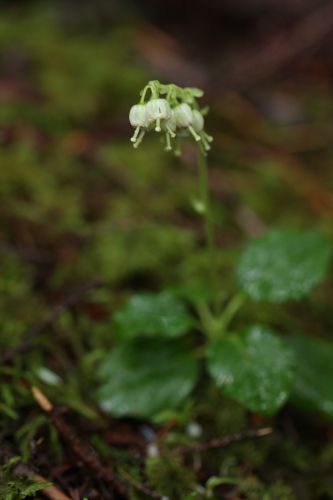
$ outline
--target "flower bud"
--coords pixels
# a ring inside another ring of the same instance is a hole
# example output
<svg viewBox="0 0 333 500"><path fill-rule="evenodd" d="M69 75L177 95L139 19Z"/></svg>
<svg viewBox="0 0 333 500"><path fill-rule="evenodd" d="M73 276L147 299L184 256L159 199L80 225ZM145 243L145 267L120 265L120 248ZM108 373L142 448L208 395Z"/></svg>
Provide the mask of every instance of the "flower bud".
<svg viewBox="0 0 333 500"><path fill-rule="evenodd" d="M193 113L191 108L188 104L184 103L175 107L174 111L175 113L176 119L176 123L178 127L188 127L192 125L193 119Z"/></svg>
<svg viewBox="0 0 333 500"><path fill-rule="evenodd" d="M133 106L130 110L129 117L130 124L134 127L145 127L148 125L148 121L146 105L144 104L138 104Z"/></svg>
<svg viewBox="0 0 333 500"><path fill-rule="evenodd" d="M204 119L202 115L199 111L195 110L193 110L193 123L192 123L194 130L198 133L199 133L203 130L204 126Z"/></svg>

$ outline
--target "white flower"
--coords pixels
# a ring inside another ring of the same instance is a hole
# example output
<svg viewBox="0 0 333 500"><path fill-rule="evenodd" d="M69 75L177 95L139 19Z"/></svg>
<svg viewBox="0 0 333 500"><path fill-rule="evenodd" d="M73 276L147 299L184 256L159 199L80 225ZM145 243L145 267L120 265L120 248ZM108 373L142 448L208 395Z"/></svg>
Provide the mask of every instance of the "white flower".
<svg viewBox="0 0 333 500"><path fill-rule="evenodd" d="M203 130L204 126L204 119L202 115L199 111L195 110L192 111L193 117L193 127L196 132L199 133Z"/></svg>
<svg viewBox="0 0 333 500"><path fill-rule="evenodd" d="M141 143L143 138L147 132L154 130L157 132L163 131L165 138L165 146L166 150L171 150L175 147L175 154L179 154L180 139L191 135L198 144L200 150L203 154L210 149L210 143L213 139L205 132L204 125L204 118L198 106L196 98L202 97L203 93L200 89L190 88L181 88L174 84L161 84L159 81L155 80L149 82L140 93L140 104L135 105L130 109L129 118L130 123L135 129L134 133L131 139L135 148ZM150 100L147 100L147 96L151 96Z"/></svg>
<svg viewBox="0 0 333 500"><path fill-rule="evenodd" d="M146 104L138 104L131 107L129 115L129 119L130 123L135 129L134 135L132 136L131 140L134 144L134 147L138 147L142 140L145 134L145 129L148 127L149 123L147 112L147 108Z"/></svg>
<svg viewBox="0 0 333 500"><path fill-rule="evenodd" d="M151 99L147 104L147 111L149 119L153 121L153 120L160 119L167 119L170 117L171 113L170 105L166 99Z"/></svg>
<svg viewBox="0 0 333 500"><path fill-rule="evenodd" d="M192 125L193 119L193 115L191 107L188 104L184 103L175 107L174 111L175 113L177 126L182 128L186 128Z"/></svg>
<svg viewBox="0 0 333 500"><path fill-rule="evenodd" d="M193 127L194 117L192 108L186 103L183 103L175 107L174 112L175 110L176 122L177 126L181 128L187 128L192 135L196 141L200 141L201 139L199 135L196 132Z"/></svg>
<svg viewBox="0 0 333 500"><path fill-rule="evenodd" d="M204 130L204 119L201 113L197 110L193 110L193 122L192 126L196 133L200 135L201 142L205 151L209 151L211 148L209 143L212 141L212 137L207 134Z"/></svg>
<svg viewBox="0 0 333 500"><path fill-rule="evenodd" d="M131 125L136 128L137 127L145 127L148 125L148 121L146 105L144 104L138 104L131 107L129 115L129 120Z"/></svg>
<svg viewBox="0 0 333 500"><path fill-rule="evenodd" d="M151 99L147 104L147 114L149 122L156 121L155 131L160 132L161 130L161 120L168 120L171 115L171 109L169 104L166 99Z"/></svg>

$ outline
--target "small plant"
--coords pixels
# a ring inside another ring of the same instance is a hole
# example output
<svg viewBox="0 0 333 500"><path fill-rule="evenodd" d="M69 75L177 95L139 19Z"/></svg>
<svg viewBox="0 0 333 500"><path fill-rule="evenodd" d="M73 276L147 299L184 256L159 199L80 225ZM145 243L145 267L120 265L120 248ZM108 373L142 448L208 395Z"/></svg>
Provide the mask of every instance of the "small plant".
<svg viewBox="0 0 333 500"><path fill-rule="evenodd" d="M190 137L198 148L200 196L193 207L204 218L209 274L206 279L208 294L187 294L185 301L181 294L166 290L156 293L134 295L113 315L113 331L117 341L116 347L102 359L98 372L99 384L97 399L104 410L118 416L131 415L144 417L163 418L170 415L190 394L197 382L201 369L205 366L211 378L224 394L238 401L251 411L273 416L288 399L302 408L322 411L333 417L333 393L329 385L333 375L330 360L333 356L333 347L319 340L302 335L279 336L269 324L244 324L241 313L249 302L280 304L305 298L326 276L332 256L332 246L327 237L318 230L308 229L273 229L247 244L240 257L235 273L236 291L227 299L220 299L223 282L217 263L218 250L214 233L214 219L211 208L206 159L212 139L204 130L204 119L208 109L201 110L196 100L204 94L200 89L179 87L173 84L167 85L152 80L142 91L139 103L131 107L129 119L135 130L131 140L135 148L139 146L147 132L155 131L164 137L165 148L180 154L180 139Z"/></svg>
<svg viewBox="0 0 333 500"><path fill-rule="evenodd" d="M19 457L13 457L7 461L7 463L0 468L0 491L1 499L6 500L24 500L30 498L36 498L36 494L42 490L52 486L52 483L46 482L38 482L28 479L23 476L13 474L12 470L20 461Z"/></svg>

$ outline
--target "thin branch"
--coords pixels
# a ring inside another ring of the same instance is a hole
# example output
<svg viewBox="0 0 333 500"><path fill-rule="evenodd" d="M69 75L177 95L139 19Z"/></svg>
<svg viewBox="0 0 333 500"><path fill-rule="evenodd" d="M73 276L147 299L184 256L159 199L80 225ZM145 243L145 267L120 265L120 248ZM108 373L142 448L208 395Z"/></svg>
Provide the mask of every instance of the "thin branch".
<svg viewBox="0 0 333 500"><path fill-rule="evenodd" d="M11 469L14 475L18 477L25 477L32 481L42 483L47 483L52 482L47 479L39 474L36 473L25 464L19 460L12 465ZM70 500L72 499L65 494L55 485L50 486L42 489L39 491L52 500ZM8 446L2 445L0 449L1 458L5 463L13 457L14 455Z"/></svg>
<svg viewBox="0 0 333 500"><path fill-rule="evenodd" d="M110 465L106 467L101 462L97 454L90 445L86 444L79 435L77 435L74 431L61 416L59 411L37 387L32 387L32 393L36 401L56 428L61 436L67 443L74 454L94 473L103 480L112 485L115 490L126 497L127 491L127 487L115 477L113 469Z"/></svg>
<svg viewBox="0 0 333 500"><path fill-rule="evenodd" d="M180 446L174 449L173 451L178 454L199 453L212 449L220 448L249 439L258 438L266 436L273 432L273 428L267 427L269 428L253 429L247 430L243 432L236 433L231 435L220 438L216 438L209 441L205 443L201 443L196 445L190 446Z"/></svg>
<svg viewBox="0 0 333 500"><path fill-rule="evenodd" d="M112 483L117 491L123 495L127 495L127 489L125 485L115 477L114 472L111 466L105 467L100 461L96 453L91 447L87 445L77 436L60 415L57 410L41 390L36 387L32 387L32 393L34 398L38 404L47 415L57 429L59 433L69 445L76 456L92 470L102 479L109 483ZM120 473L125 481L139 491L152 498L161 499L160 495L139 482L126 471L121 468Z"/></svg>
<svg viewBox="0 0 333 500"><path fill-rule="evenodd" d="M41 490L41 492L52 500L72 500L68 496L63 493L59 488L53 485L48 487ZM33 480L37 482L49 482L44 477L38 474L33 474Z"/></svg>

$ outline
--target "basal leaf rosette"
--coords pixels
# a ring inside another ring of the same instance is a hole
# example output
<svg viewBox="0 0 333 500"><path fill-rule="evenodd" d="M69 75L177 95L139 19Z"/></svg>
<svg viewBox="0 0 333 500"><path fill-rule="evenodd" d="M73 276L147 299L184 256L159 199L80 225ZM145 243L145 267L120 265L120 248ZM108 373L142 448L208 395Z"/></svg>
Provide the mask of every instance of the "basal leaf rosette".
<svg viewBox="0 0 333 500"><path fill-rule="evenodd" d="M298 300L308 295L314 287L324 279L328 271L332 255L332 244L324 234L317 230L275 229L268 232L247 244L241 256L237 271L238 280L242 288L255 301L266 301L278 303L291 300Z"/></svg>
<svg viewBox="0 0 333 500"><path fill-rule="evenodd" d="M289 338L288 342L295 356L295 381L293 385L291 396L291 401L302 410L316 412L317 410L333 420L333 344L325 340L304 335L297 335Z"/></svg>
<svg viewBox="0 0 333 500"><path fill-rule="evenodd" d="M224 394L238 401L251 411L269 415L275 414L288 398L293 382L293 354L281 339L266 327L256 325L247 328L241 332L229 334L223 339L213 342L208 348L208 369L217 386L221 388Z"/></svg>
<svg viewBox="0 0 333 500"><path fill-rule="evenodd" d="M115 312L113 319L113 331L119 340L128 340L137 337L170 338L179 337L189 332L193 325L193 320L183 302L178 297L167 291L159 293L144 293L131 296L121 309Z"/></svg>
<svg viewBox="0 0 333 500"><path fill-rule="evenodd" d="M96 394L97 401L102 409L106 412L116 417L129 416L151 418L156 417L166 411L177 408L191 392L198 378L198 364L194 355L190 350L188 345L180 340L152 339L137 339L137 340L117 346L101 360L97 373L98 387Z"/></svg>

